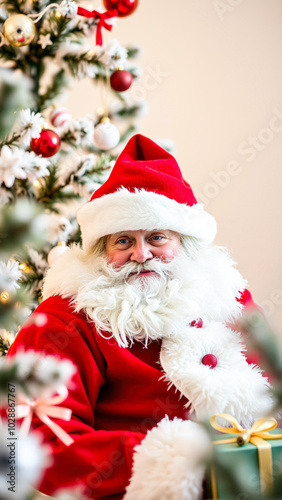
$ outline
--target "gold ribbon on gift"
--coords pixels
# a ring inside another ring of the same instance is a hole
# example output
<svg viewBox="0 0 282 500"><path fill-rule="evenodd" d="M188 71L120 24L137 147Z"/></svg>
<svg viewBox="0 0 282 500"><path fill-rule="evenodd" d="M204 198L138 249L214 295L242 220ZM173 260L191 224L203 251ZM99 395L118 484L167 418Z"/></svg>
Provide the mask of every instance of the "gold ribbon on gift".
<svg viewBox="0 0 282 500"><path fill-rule="evenodd" d="M214 445L232 443L237 443L240 447L249 442L255 445L258 450L258 456L260 476L261 492L264 493L271 491L273 484L272 452L270 443L269 443L264 440L280 439L282 438L282 434L270 434L269 432L277 427L277 421L272 417L265 417L257 419L252 426L251 429L244 429L234 417L228 414L223 413L213 415L210 419L210 423L213 428L223 433L230 434L238 434L237 437L214 441L213 442ZM217 498L216 491L216 483L214 470L212 470L212 475L211 480L212 484L213 498ZM226 428L218 424L216 420L217 416L226 420L231 424L231 427Z"/></svg>
<svg viewBox="0 0 282 500"><path fill-rule="evenodd" d="M68 391L65 386L61 386L57 390L58 395L51 398L44 398L31 401L24 395L19 396L19 403L16 407L16 419L23 419L23 421L20 430L20 435L27 435L29 431L31 424L33 413L35 413L39 419L49 427L54 433L66 446L70 446L74 441L58 424L52 421L49 417L51 417L68 421L70 420L72 412L70 409L62 407L54 407L66 399L68 395Z"/></svg>

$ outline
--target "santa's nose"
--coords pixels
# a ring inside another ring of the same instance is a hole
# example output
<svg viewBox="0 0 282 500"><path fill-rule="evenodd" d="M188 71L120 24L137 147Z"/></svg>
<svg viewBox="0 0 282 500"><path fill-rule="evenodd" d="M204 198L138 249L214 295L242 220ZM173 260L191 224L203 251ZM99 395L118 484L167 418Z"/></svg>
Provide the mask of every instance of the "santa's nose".
<svg viewBox="0 0 282 500"><path fill-rule="evenodd" d="M150 247L148 243L140 241L137 241L132 248L132 251L130 256L130 260L133 261L140 263L143 263L153 258L153 255L150 249Z"/></svg>

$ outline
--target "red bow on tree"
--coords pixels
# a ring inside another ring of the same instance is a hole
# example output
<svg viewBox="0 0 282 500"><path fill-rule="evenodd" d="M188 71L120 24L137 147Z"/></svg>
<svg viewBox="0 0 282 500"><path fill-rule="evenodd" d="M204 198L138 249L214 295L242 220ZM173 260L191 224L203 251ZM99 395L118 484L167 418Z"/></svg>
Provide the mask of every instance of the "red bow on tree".
<svg viewBox="0 0 282 500"><path fill-rule="evenodd" d="M99 20L98 25L97 23L96 40L96 45L102 45L102 35L101 31L102 27L110 31L112 30L112 25L107 23L106 20L113 17L117 17L118 13L117 9L108 10L102 13L99 12L94 10L93 11L89 11L81 7L78 7L77 12L77 14L86 17L90 18L92 17Z"/></svg>

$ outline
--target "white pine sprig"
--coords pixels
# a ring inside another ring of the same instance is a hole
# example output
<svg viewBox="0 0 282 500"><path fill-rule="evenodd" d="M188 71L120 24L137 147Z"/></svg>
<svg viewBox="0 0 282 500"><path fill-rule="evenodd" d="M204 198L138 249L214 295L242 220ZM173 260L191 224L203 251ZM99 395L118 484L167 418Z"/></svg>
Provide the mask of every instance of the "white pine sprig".
<svg viewBox="0 0 282 500"><path fill-rule="evenodd" d="M80 177L84 175L87 172L93 169L95 166L97 160L97 156L93 154L89 154L85 155L80 155L80 161L78 165L79 168L77 170L75 174L76 177Z"/></svg>
<svg viewBox="0 0 282 500"><path fill-rule="evenodd" d="M32 248L28 248L28 253L32 263L33 263L37 270L39 274L43 274L47 271L48 265L45 259L39 252ZM48 226L48 217L46 214L46 230Z"/></svg>
<svg viewBox="0 0 282 500"><path fill-rule="evenodd" d="M113 70L118 66L125 64L127 59L127 49L121 45L117 39L111 39L100 47L96 46L96 54L99 61L106 67Z"/></svg>
<svg viewBox="0 0 282 500"><path fill-rule="evenodd" d="M77 147L86 148L93 145L94 123L94 117L81 117L80 119L74 120L62 127L57 129L57 131L60 136L62 141L66 142L68 144L73 144Z"/></svg>
<svg viewBox="0 0 282 500"><path fill-rule="evenodd" d="M21 394L25 394L32 398L37 399L41 397L49 397L57 392L63 386L68 386L72 377L77 371L76 367L69 359L62 359L55 356L42 354L32 350L22 351L18 350L15 356L4 358L0 358L0 397L2 400L2 404L5 404L7 399L7 388L3 382L7 379L8 375L11 374L12 379L9 381L17 386L17 397Z"/></svg>
<svg viewBox="0 0 282 500"><path fill-rule="evenodd" d="M7 145L3 145L1 149L0 158L0 184L4 183L7 188L11 188L14 183L16 178L19 179L26 179L27 175L25 170L26 162L24 156L25 152L21 149L16 147L12 148Z"/></svg>
<svg viewBox="0 0 282 500"><path fill-rule="evenodd" d="M40 113L35 113L28 108L20 111L19 115L13 128L14 135L18 136L21 143L25 146L29 146L32 139L39 137L43 127L44 123L44 119Z"/></svg>
<svg viewBox="0 0 282 500"><path fill-rule="evenodd" d="M17 281L21 278L22 274L21 270L19 268L19 262L10 260L6 263L0 260L0 290L10 293L15 293L17 288L20 288L20 286Z"/></svg>
<svg viewBox="0 0 282 500"><path fill-rule="evenodd" d="M61 13L60 14L68 19L75 19L75 18L77 14L77 3L71 0L63 0L59 5L58 9L57 7L57 12Z"/></svg>
<svg viewBox="0 0 282 500"><path fill-rule="evenodd" d="M48 241L53 245L57 244L59 240L60 241L67 241L70 234L72 230L72 226L69 220L65 217L59 214L53 213L48 214Z"/></svg>
<svg viewBox="0 0 282 500"><path fill-rule="evenodd" d="M4 183L8 189L14 185L16 179L28 179L32 182L39 178L50 174L48 167L51 163L47 159L37 155L32 151L26 151L20 148L13 146L4 145L1 149L0 158L0 184Z"/></svg>
<svg viewBox="0 0 282 500"><path fill-rule="evenodd" d="M25 152L24 158L26 159L27 165L25 169L26 170L27 178L32 182L33 182L41 177L48 176L50 175L50 172L48 168L50 165L50 161L45 158L42 157L37 155L32 151L28 152Z"/></svg>

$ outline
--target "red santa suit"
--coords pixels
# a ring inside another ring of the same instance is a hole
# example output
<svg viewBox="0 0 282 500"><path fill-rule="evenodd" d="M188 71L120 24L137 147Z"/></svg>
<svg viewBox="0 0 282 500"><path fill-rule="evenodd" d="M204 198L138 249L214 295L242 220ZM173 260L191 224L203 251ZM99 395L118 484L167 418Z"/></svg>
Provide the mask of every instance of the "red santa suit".
<svg viewBox="0 0 282 500"><path fill-rule="evenodd" d="M79 288L80 270L75 251L69 250L50 270L45 283L45 299L33 314L44 313L48 322L40 328L30 321L22 327L8 354L13 356L19 348L29 349L70 359L78 367L67 397L62 406L72 409L72 419L68 422L57 420L58 424L75 440L68 448L37 418L33 418L33 427L39 430L53 447L54 459L52 466L47 470L39 490L49 495L61 488L83 485L88 498L110 500L125 498L137 500L162 499L193 500L201 496L202 473L186 478L189 486L179 487L182 477L174 475L175 487L172 494L157 488L161 481L165 485L166 469L161 477L148 470L146 478L142 477L142 461L147 452L143 445L159 422L166 422L160 429L160 435L166 434L160 454L170 460L176 460L174 448L170 458L169 447L182 438L178 428L188 418L193 405L197 415L199 395L189 397L189 383L182 384L181 358L183 350L190 360L190 345L185 352L186 335L179 358L180 373L170 366L171 355L165 358L177 345L177 337L170 337L164 351L162 365L160 359L163 337L161 331L158 339L145 346L142 342L134 342L131 346L123 347L110 334L100 335L83 310L75 311L75 301ZM109 180L94 194L90 202L79 211L78 218L82 231L83 252L89 253L95 241L102 236L123 230L166 228L193 237L208 245L212 243L216 230L215 221L196 201L190 187L183 178L175 159L148 139L138 135L132 138L118 159ZM240 315L243 307L253 305L251 295L243 288L244 280L231 269L230 286L222 285L221 296L216 298L216 310L207 314L203 327L215 324L215 333L222 328L217 322L225 322ZM247 409L251 420L267 407L270 400L263 396L261 406ZM260 391L266 384L257 370L251 390L258 384ZM236 404L226 395L223 408L228 410L230 405L236 410ZM232 346L236 344L236 357L241 355L233 334L228 332ZM171 423L173 443L167 444L167 429ZM188 443L194 432L182 426ZM199 324L190 322L188 329L194 335ZM216 402L211 403L212 410L221 411ZM241 400L238 404L238 415L242 412ZM132 472L133 456L137 458ZM163 439L155 434L158 444ZM187 449L190 459L194 452ZM203 350L205 345L207 335L202 342ZM203 265L202 274L208 270ZM211 367L199 367L205 371ZM177 426L177 438L173 437ZM146 463L151 464L151 455ZM203 295L211 293L203 290Z"/></svg>
<svg viewBox="0 0 282 500"><path fill-rule="evenodd" d="M48 321L42 329L32 325L22 329L10 350L10 354L15 353L20 346L49 354L59 354L72 360L79 369L67 399L62 405L72 410L72 418L70 422L57 421L76 441L68 449L42 422L34 420L34 426L39 427L48 442L54 446L54 464L47 473L40 489L45 493L51 495L56 488L83 483L90 498L117 499L122 498L131 474L133 452L135 445L141 442L147 431L165 416L184 418L187 412L183 405L188 401L184 398L172 388L168 391L167 382L160 380L162 374L159 362L160 342L154 342L146 350L141 343L134 344L131 349L120 348L116 342L107 340L97 333L94 324L87 322L84 313L74 313L67 299L56 296L48 299L39 306L36 313L46 313Z"/></svg>
<svg viewBox="0 0 282 500"><path fill-rule="evenodd" d="M167 382L161 379L162 373L159 361L161 341L152 342L146 349L140 341L126 349L121 347L112 339L108 340L96 332L95 325L88 322L84 313L74 313L70 301L59 296L53 296L41 303L34 314L45 313L48 322L40 328L33 324L24 325L9 351L9 355L15 354L19 348L32 349L47 354L58 355L72 360L78 369L68 396L62 406L72 409L72 418L70 422L56 421L76 441L68 448L43 423L34 417L33 426L43 433L46 441L52 444L54 452L54 463L46 473L40 489L44 493L50 495L59 488L68 487L79 484L85 485L87 494L90 498L109 500L122 499L131 474L134 447L141 442L147 432L167 415L170 419L177 417L187 419L189 411L185 407L187 400L174 387L168 388ZM250 294L245 293L242 298L249 307L253 303Z"/></svg>

